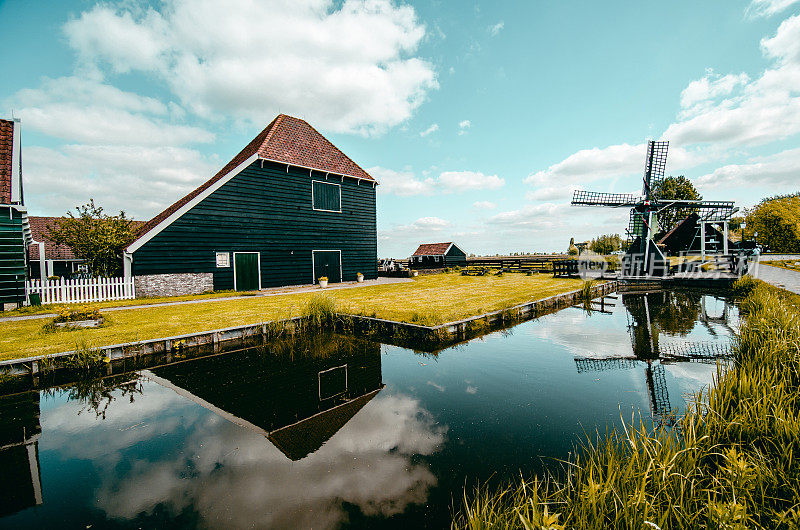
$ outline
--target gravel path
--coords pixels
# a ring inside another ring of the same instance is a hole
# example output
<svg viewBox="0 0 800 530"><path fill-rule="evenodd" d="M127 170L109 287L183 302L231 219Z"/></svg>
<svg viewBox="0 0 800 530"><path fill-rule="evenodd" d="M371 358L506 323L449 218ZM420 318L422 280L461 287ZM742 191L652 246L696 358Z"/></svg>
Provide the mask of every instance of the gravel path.
<svg viewBox="0 0 800 530"><path fill-rule="evenodd" d="M763 262L759 262L755 277L773 285L794 293L800 294L800 272L780 268L767 265Z"/></svg>

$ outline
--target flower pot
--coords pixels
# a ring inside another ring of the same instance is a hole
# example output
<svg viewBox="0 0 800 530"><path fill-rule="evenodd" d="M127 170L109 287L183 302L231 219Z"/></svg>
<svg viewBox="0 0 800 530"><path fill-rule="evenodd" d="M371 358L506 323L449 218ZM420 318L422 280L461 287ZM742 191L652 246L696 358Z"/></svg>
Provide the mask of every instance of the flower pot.
<svg viewBox="0 0 800 530"><path fill-rule="evenodd" d="M319 284L321 288L326 288L328 284L328 280L321 280L320 279Z"/></svg>
<svg viewBox="0 0 800 530"><path fill-rule="evenodd" d="M357 282L359 283L363 283L364 279L364 276L362 275L358 275L357 278Z"/></svg>

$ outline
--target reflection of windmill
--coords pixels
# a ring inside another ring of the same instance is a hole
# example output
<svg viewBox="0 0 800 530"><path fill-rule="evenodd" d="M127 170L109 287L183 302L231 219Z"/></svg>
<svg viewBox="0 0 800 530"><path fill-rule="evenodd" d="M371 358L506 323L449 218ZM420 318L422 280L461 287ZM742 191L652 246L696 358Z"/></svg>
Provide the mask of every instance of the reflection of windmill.
<svg viewBox="0 0 800 530"><path fill-rule="evenodd" d="M648 389L650 408L654 421L663 424L673 424L674 419L665 376L664 364L672 362L693 362L716 363L718 359L730 358L731 354L730 344L715 342L691 341L660 341L661 330L655 315L666 304L671 303L666 298L666 292L622 294L622 301L627 310L628 328L633 352L633 356L617 355L610 355L606 357L575 358L577 372L613 370L635 368L639 362L646 362L645 379ZM701 297L700 304L703 312L697 317L702 321L705 310L705 297ZM728 318L727 303L722 315L717 319Z"/></svg>
<svg viewBox="0 0 800 530"><path fill-rule="evenodd" d="M629 224L626 230L630 243L628 251L624 258L622 271L624 275L664 275L668 269L665 257L653 240L659 229L659 222L669 210L680 209L687 213L695 212L699 215L701 228L718 220L729 218L733 210L733 202L721 201L662 200L659 196L660 185L664 177L668 148L668 141L648 141L643 183L642 195L595 192L576 190L571 204L581 206L601 206L630 208Z"/></svg>

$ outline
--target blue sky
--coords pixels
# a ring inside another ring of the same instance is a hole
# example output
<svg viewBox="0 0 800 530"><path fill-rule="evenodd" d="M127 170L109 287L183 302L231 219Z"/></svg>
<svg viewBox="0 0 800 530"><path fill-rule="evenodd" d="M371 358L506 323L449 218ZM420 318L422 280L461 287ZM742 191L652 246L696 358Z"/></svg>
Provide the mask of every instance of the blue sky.
<svg viewBox="0 0 800 530"><path fill-rule="evenodd" d="M456 240L469 253L564 250L571 236L580 241L602 233L623 232L627 211L569 208L572 189L638 192L646 138L671 140L667 173L688 175L708 199L733 199L744 208L769 195L797 191L800 186L800 0L740 0L652 2L392 2L381 0L253 2L249 1L175 0L155 3L67 1L33 3L13 0L0 3L0 45L5 51L0 82L0 114L22 118L26 201L32 214L58 215L93 196L101 205L145 220L211 176L279 112L305 118L378 180L379 255L405 257L421 242Z"/></svg>

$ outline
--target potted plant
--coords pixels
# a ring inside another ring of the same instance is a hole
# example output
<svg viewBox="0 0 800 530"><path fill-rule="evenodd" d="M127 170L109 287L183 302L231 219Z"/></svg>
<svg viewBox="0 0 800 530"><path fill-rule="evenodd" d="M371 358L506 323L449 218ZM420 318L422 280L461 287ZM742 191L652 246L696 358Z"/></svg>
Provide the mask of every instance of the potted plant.
<svg viewBox="0 0 800 530"><path fill-rule="evenodd" d="M363 283L364 279L364 277L363 273L359 272L357 274L357 282L359 283Z"/></svg>
<svg viewBox="0 0 800 530"><path fill-rule="evenodd" d="M328 284L328 278L325 276L323 276L318 278L318 281L321 288L326 288Z"/></svg>

